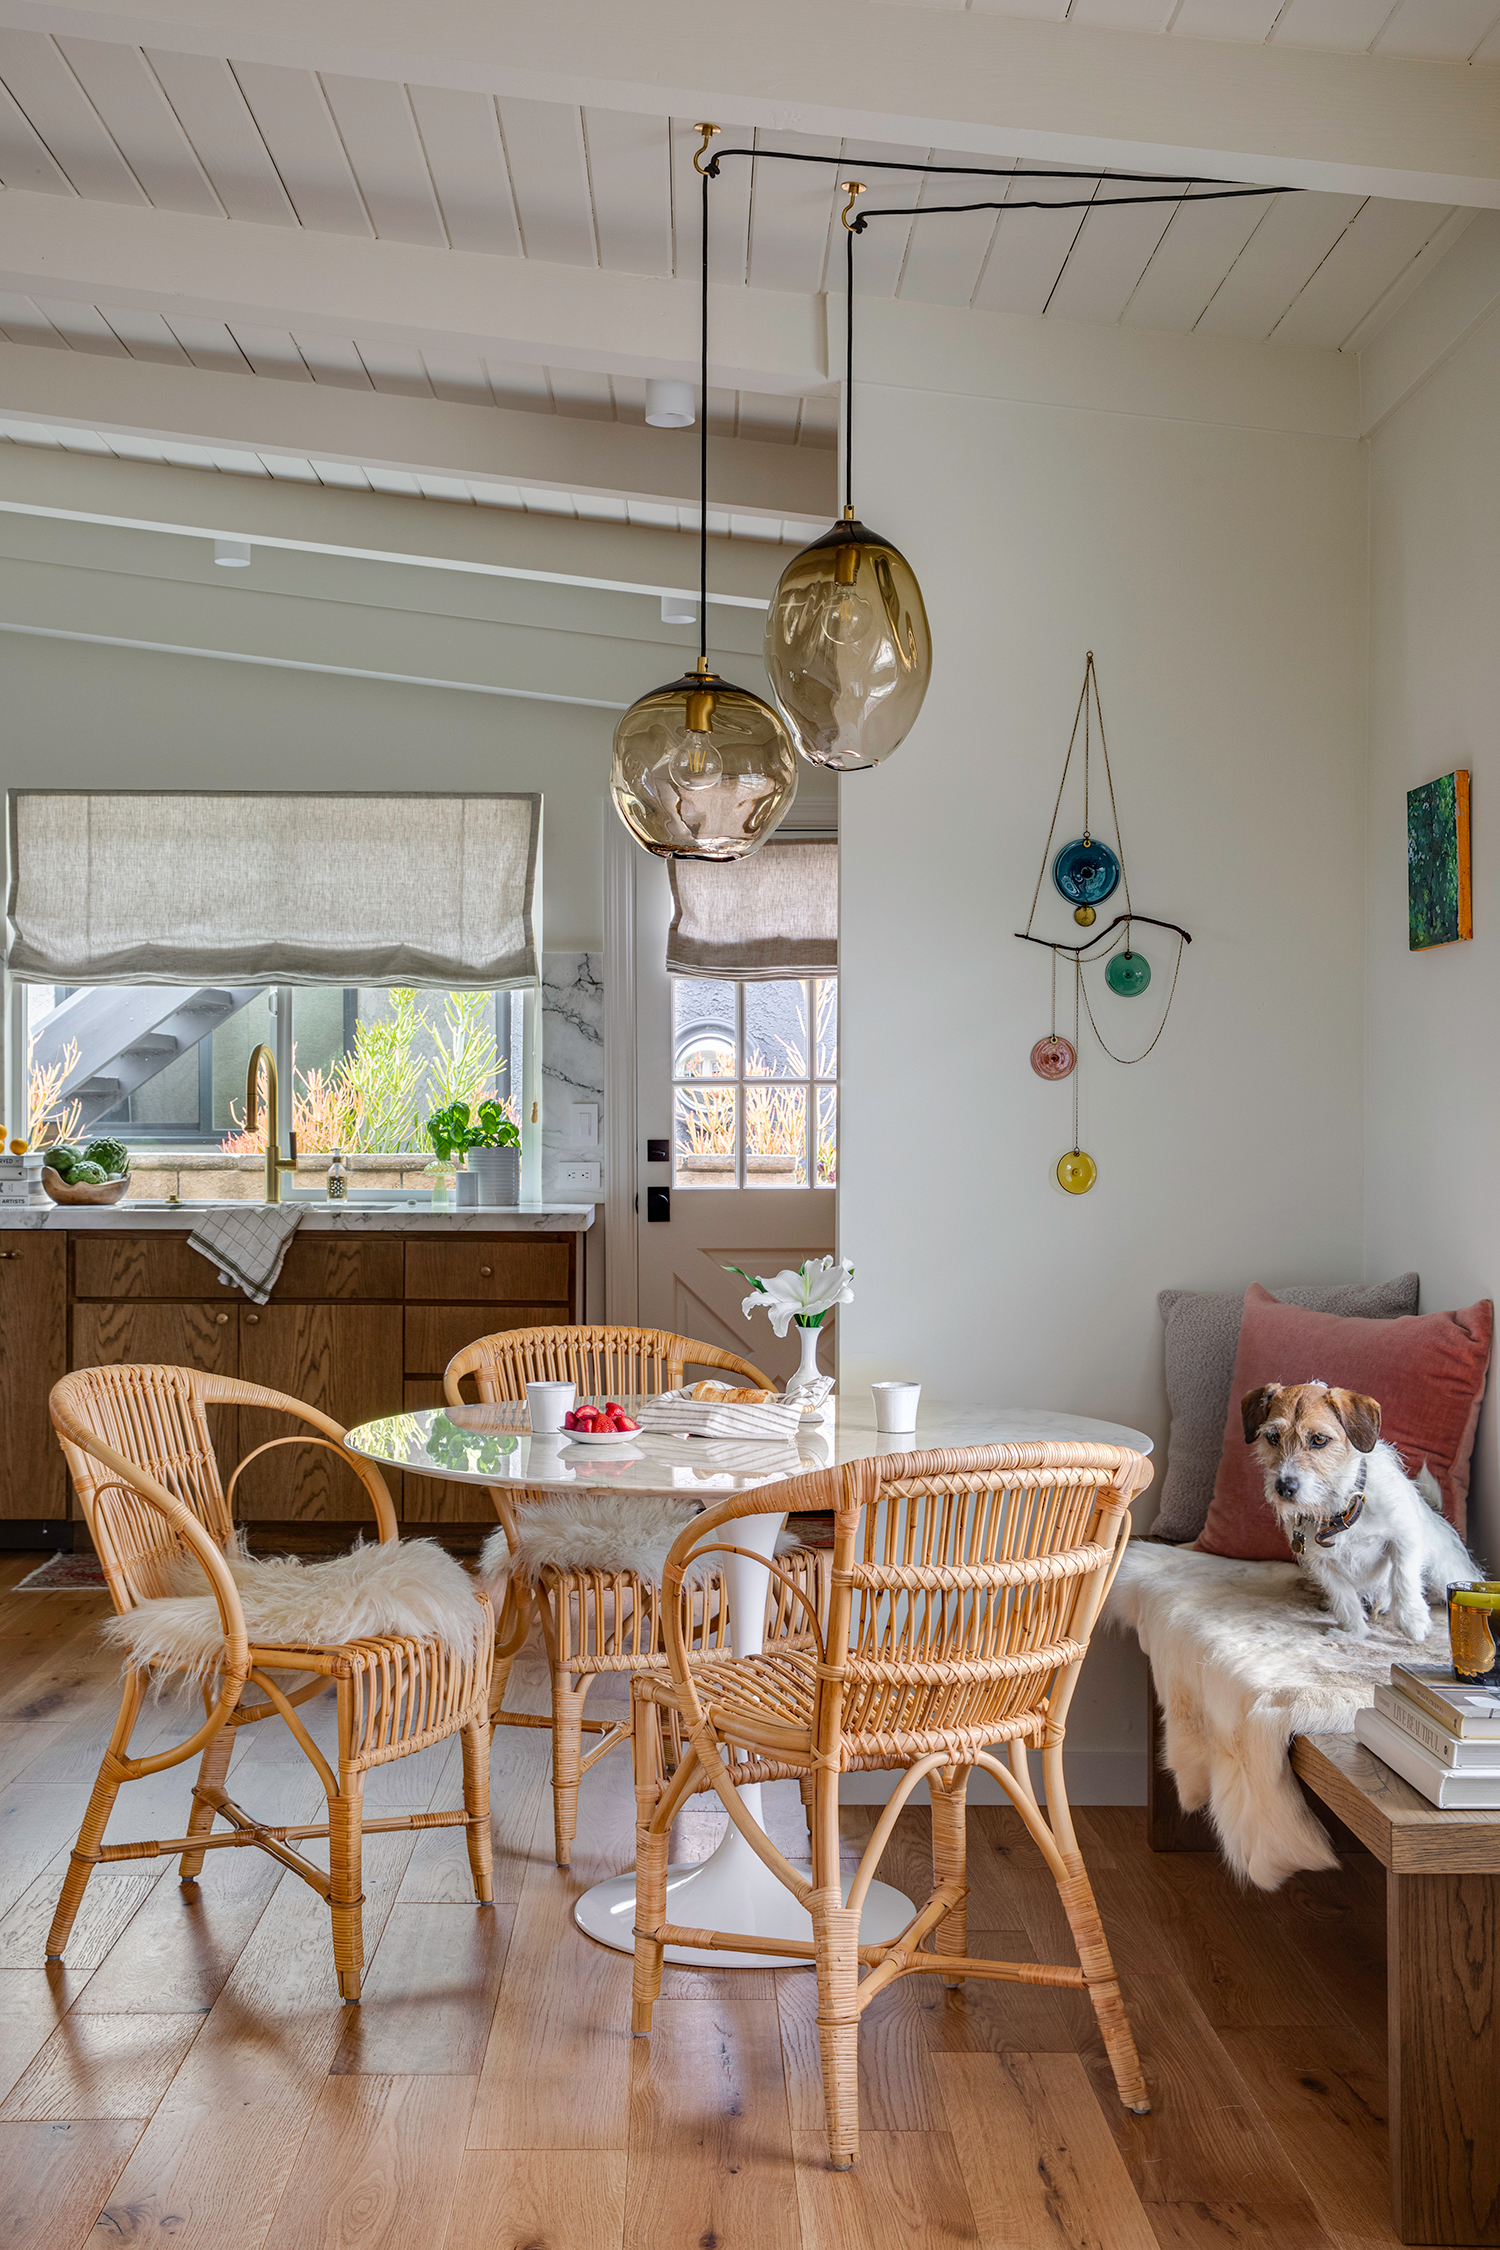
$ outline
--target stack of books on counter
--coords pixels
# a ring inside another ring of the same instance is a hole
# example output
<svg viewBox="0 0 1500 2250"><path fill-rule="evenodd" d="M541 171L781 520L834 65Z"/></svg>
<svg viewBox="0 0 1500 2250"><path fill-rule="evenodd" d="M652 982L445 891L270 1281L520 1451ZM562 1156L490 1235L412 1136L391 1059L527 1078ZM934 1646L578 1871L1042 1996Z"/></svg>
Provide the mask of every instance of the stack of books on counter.
<svg viewBox="0 0 1500 2250"><path fill-rule="evenodd" d="M40 1156L14 1152L0 1142L0 1211L47 1201L40 1179Z"/></svg>
<svg viewBox="0 0 1500 2250"><path fill-rule="evenodd" d="M1443 1808L1500 1809L1500 1689L1470 1686L1457 1680L1450 1667L1442 1664L1393 1665L1390 1686L1376 1686L1374 1706L1356 1713L1355 1737L1435 1805Z"/></svg>

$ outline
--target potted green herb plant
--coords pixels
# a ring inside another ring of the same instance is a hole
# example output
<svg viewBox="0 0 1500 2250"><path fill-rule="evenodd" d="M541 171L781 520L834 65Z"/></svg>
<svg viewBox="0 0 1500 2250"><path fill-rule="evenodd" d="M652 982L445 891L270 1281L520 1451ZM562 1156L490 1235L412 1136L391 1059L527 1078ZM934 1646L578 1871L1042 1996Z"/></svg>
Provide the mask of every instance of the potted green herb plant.
<svg viewBox="0 0 1500 2250"><path fill-rule="evenodd" d="M462 1159L476 1180L478 1204L493 1206L517 1206L520 1199L521 1135L499 1102L488 1098L472 1112L469 1103L457 1100L428 1118L423 1129L436 1157L443 1162Z"/></svg>

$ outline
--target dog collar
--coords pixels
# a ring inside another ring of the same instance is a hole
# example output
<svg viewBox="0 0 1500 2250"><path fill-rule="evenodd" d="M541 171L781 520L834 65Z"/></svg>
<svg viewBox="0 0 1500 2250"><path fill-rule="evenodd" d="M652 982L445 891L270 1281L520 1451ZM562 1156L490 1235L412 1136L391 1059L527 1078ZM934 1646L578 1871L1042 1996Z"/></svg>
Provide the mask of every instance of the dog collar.
<svg viewBox="0 0 1500 2250"><path fill-rule="evenodd" d="M1365 1488L1368 1462L1362 1457L1351 1501L1341 1514L1328 1522L1314 1534L1315 1543L1325 1548L1331 1546L1339 1534L1356 1524L1365 1509ZM1304 1551L1306 1533L1300 1518L1290 1536L1290 1545L1295 1556L1300 1560Z"/></svg>

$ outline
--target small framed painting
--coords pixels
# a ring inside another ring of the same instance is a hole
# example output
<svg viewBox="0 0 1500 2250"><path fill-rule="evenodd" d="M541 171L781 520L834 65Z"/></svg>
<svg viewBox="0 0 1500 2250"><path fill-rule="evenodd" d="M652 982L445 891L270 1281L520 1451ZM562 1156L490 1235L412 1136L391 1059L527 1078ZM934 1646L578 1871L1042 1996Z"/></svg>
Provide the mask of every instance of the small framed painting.
<svg viewBox="0 0 1500 2250"><path fill-rule="evenodd" d="M1469 771L1459 770L1407 792L1409 950L1420 950L1472 938Z"/></svg>

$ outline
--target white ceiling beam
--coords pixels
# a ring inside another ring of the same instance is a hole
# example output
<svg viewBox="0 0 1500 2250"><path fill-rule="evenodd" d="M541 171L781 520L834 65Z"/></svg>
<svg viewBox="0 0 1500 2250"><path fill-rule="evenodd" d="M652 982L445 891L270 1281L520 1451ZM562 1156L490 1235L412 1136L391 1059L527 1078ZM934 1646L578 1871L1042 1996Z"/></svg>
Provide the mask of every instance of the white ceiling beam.
<svg viewBox="0 0 1500 2250"><path fill-rule="evenodd" d="M315 232L79 198L11 191L0 197L0 289L98 306L126 308L326 338L455 351L501 362L553 365L624 376L695 378L699 367L700 288L696 274L681 280ZM818 298L733 287L712 290L710 381L717 386L798 396L828 385Z"/></svg>
<svg viewBox="0 0 1500 2250"><path fill-rule="evenodd" d="M0 0L0 24L308 69L661 115L1077 163L1226 174L1341 191L1488 206L1500 204L1500 72L1404 58L1113 31L960 9L876 5L873 0L758 0L748 8L712 8L692 0L548 0L546 5L457 0L243 0Z"/></svg>
<svg viewBox="0 0 1500 2250"><path fill-rule="evenodd" d="M613 713L661 683L673 660L661 646L609 635L322 601L246 587L201 586L129 572L64 566L0 555L0 631L97 642L106 645L491 695L583 704ZM765 693L760 665L743 653L717 652L734 675ZM607 766L609 725L601 730L601 758Z"/></svg>
<svg viewBox="0 0 1500 2250"><path fill-rule="evenodd" d="M698 460L694 433L398 396L0 342L0 413L63 431L76 430L324 461L354 467L372 465L408 474L481 480L585 495L697 506ZM830 451L738 439L710 439L710 506L765 517L825 517L835 512L836 456Z"/></svg>
<svg viewBox="0 0 1500 2250"><path fill-rule="evenodd" d="M0 447L0 514L149 533L180 540L240 539L258 547L337 559L647 597L698 593L698 542L695 534L589 520L579 521L455 503L339 490L232 474L210 480L202 470L154 465L12 445ZM764 612L787 554L778 544L714 539L711 548L709 604Z"/></svg>

